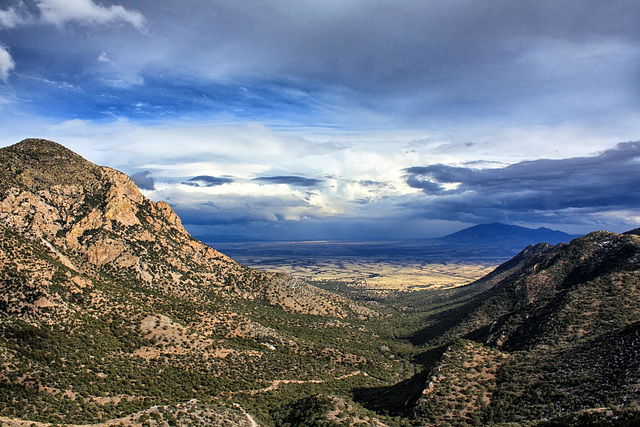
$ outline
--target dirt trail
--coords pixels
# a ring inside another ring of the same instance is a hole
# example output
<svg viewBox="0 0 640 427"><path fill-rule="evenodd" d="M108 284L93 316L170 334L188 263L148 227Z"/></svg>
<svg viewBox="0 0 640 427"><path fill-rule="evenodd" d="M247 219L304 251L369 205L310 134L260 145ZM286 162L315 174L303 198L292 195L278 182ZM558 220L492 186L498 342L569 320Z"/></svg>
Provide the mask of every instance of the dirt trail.
<svg viewBox="0 0 640 427"><path fill-rule="evenodd" d="M280 385L287 384L301 384L310 383L317 384L324 383L329 381L346 379L357 375L370 376L366 372L358 370L335 378L320 380L275 380L267 387L260 389L238 391L232 394L243 393L249 393L253 395L260 393L264 393L278 389ZM134 426L140 426L140 423L132 421L132 415L129 416L96 424L85 424L81 425L65 424L68 427L110 427L115 425ZM4 417L0 417L0 425L11 427L51 427L53 424L21 420ZM237 403L232 404L243 412L252 427L261 427L252 416Z"/></svg>
<svg viewBox="0 0 640 427"><path fill-rule="evenodd" d="M347 374L328 380L275 380L267 387L262 389L252 390L249 392L253 395L270 391L277 390L281 384L302 384L309 383L318 384L327 382L333 380L340 380L355 376L361 374L368 377L368 374L359 370L351 373Z"/></svg>
<svg viewBox="0 0 640 427"><path fill-rule="evenodd" d="M237 403L233 403L234 405L235 406L241 410L247 418L250 423L251 427L260 427L260 426L255 420L241 405Z"/></svg>

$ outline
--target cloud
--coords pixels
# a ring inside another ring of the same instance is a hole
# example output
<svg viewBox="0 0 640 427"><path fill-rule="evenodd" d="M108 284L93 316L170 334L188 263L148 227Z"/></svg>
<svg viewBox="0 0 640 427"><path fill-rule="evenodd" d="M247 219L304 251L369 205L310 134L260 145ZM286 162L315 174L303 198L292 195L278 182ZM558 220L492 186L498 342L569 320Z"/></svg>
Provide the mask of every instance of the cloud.
<svg viewBox="0 0 640 427"><path fill-rule="evenodd" d="M461 1L434 1L426 5L419 2L374 0L364 3L356 1L308 3L273 2L267 7L261 1L249 1L181 7L170 1L160 1L156 11L165 10L169 16L158 17L159 32L154 40L154 61L161 52L163 61L154 62L169 70L173 67L202 79L244 88L254 97L262 96L251 84L258 79L264 87L275 84L285 100L311 103L340 102L338 113L348 111L351 117L359 117L358 107L386 113L402 113L404 119L424 120L425 116L452 120L455 114L511 115L522 119L533 112L547 119L558 116L537 106L546 105L569 115L577 105L594 111L598 106L578 100L585 92L618 99L627 97L619 88L637 80L637 75L629 72L640 57L634 20L640 19L638 8L630 1L600 3L588 11L567 1L549 2L526 1L513 3L503 0L489 3ZM568 104L555 104L549 99L559 89L563 91Z"/></svg>
<svg viewBox="0 0 640 427"><path fill-rule="evenodd" d="M426 197L414 199L406 205L428 218L437 219L453 219L471 222L488 222L496 220L529 221L546 217L557 216L571 223L572 212L576 221L584 221L587 215L602 214L626 210L637 211L640 204L640 194L637 190L640 186L640 142L619 143L616 147L593 156L552 160L544 159L520 162L504 167L489 169L477 169L439 164L406 168L405 182L413 188L420 189Z"/></svg>
<svg viewBox="0 0 640 427"><path fill-rule="evenodd" d="M26 9L26 4L22 1L20 1L17 6L11 7L5 10L0 10L0 28L10 29L29 22L31 18Z"/></svg>
<svg viewBox="0 0 640 427"><path fill-rule="evenodd" d="M147 170L141 172L137 172L131 175L130 177L139 188L143 190L155 190L155 179L151 176L151 172Z"/></svg>
<svg viewBox="0 0 640 427"><path fill-rule="evenodd" d="M105 7L97 4L90 0L38 0L37 5L41 14L41 18L44 22L49 23L61 28L67 23L74 22L84 25L89 25L113 23L127 23L133 25L138 31L146 32L146 24L144 16L140 12L128 10L120 5L113 5L109 7Z"/></svg>
<svg viewBox="0 0 640 427"><path fill-rule="evenodd" d="M217 177L205 175L202 175L191 178L189 181L183 183L183 184L190 185L198 187L210 187L217 186L234 182L233 178L225 177Z"/></svg>
<svg viewBox="0 0 640 427"><path fill-rule="evenodd" d="M266 176L264 177L258 177L253 179L252 181L261 183L276 184L284 184L292 186L303 187L315 187L323 183L323 180L319 179L302 177L303 176Z"/></svg>
<svg viewBox="0 0 640 427"><path fill-rule="evenodd" d="M250 181L237 181L224 185L202 186L195 186L188 183L174 184L167 182L157 182L155 191L145 194L149 197L167 201L179 212L189 213L182 221L186 224L236 224L252 222L304 221L313 218L319 218L333 215L331 201L324 199L322 194L296 189L284 188L278 185L259 185Z"/></svg>
<svg viewBox="0 0 640 427"><path fill-rule="evenodd" d="M111 62L106 53L107 52L102 51L100 55L98 56L97 60L100 62L106 63L110 63Z"/></svg>
<svg viewBox="0 0 640 427"><path fill-rule="evenodd" d="M107 23L149 27L152 37L133 37L125 32L104 32L90 39L69 31L55 39L25 32L17 42L38 58L33 58L34 67L46 61L55 64L41 71L50 79L78 77L71 84L91 87L80 101L77 96L65 104L70 116L98 120L108 115L133 118L184 117L210 117L217 114L241 120L390 128L403 126L445 128L475 127L480 123L542 124L553 125L585 116L609 123L623 112L637 113L640 108L636 88L640 86L635 66L640 60L640 50L636 30L640 13L631 0L598 3L587 9L565 0L550 3L528 0L514 3L502 0L489 3L460 0L428 2L396 1L292 2L248 0L240 2L196 2L111 0L116 2L41 0L31 9L42 14L38 22L63 26L68 23L93 24ZM105 49L119 70L100 68L94 58ZM138 109L128 107L143 99L150 108ZM38 90L26 97L41 106Z"/></svg>
<svg viewBox="0 0 640 427"><path fill-rule="evenodd" d="M95 3L91 0L35 0L35 6L40 12L39 18L32 12L32 8L27 5L24 0L20 0L16 5L0 11L0 28L10 29L26 25L33 25L39 22L53 25L59 28L64 27L66 23L74 22L83 25L95 25L113 23L126 23L130 24L141 32L147 32L145 17L140 12L127 9L120 5L114 5L107 7Z"/></svg>
<svg viewBox="0 0 640 427"><path fill-rule="evenodd" d="M6 82L9 76L10 71L15 68L15 64L12 57L8 51L4 46L0 45L0 79Z"/></svg>

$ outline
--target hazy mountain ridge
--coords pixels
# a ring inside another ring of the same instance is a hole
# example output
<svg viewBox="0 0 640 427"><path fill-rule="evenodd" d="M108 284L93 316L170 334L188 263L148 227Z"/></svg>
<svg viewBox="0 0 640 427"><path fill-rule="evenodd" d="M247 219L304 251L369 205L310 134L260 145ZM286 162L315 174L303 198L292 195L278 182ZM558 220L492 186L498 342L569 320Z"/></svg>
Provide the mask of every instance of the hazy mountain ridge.
<svg viewBox="0 0 640 427"><path fill-rule="evenodd" d="M439 238L399 240L389 241L305 241L301 242L291 241L245 241L241 240L217 242L213 236L200 236L206 241L236 259L258 266L262 263L287 263L292 258L311 261L334 257L386 261L390 260L401 263L407 261L445 263L465 261L497 265L515 256L526 246L543 242L551 244L568 243L579 236L541 227L536 229L498 223L473 226Z"/></svg>
<svg viewBox="0 0 640 427"><path fill-rule="evenodd" d="M482 245L486 247L502 246L508 248L516 248L520 249L530 244L544 243L555 244L563 242L567 243L580 235L573 235L559 231L543 227L534 229L513 225L509 225L496 222L496 223L476 225L448 235L433 240L439 243L451 245Z"/></svg>

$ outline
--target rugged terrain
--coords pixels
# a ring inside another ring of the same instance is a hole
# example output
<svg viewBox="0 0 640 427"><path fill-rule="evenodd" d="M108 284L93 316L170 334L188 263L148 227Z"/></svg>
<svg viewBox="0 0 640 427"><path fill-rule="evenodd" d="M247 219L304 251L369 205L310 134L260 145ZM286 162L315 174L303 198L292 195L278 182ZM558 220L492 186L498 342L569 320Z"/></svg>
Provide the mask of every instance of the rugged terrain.
<svg viewBox="0 0 640 427"><path fill-rule="evenodd" d="M600 231L563 243L530 246L480 280L456 289L428 290L367 299L334 281L312 285L283 273L264 273L244 266L189 236L168 204L146 200L126 175L91 163L52 141L31 139L0 150L0 378L0 425L226 425L230 426L369 425L485 425L511 423L520 425L619 424L639 422L640 394L640 238L637 231L622 235Z"/></svg>
<svg viewBox="0 0 640 427"><path fill-rule="evenodd" d="M411 338L417 342L435 347L461 338L449 348L432 368L428 385L416 407L418 418L442 422L465 421L470 423L517 422L531 423L542 420L556 420L561 424L573 422L620 422L626 417L636 419L640 396L640 242L638 236L595 231L568 244L530 246L517 257L468 287L487 290L455 308L429 319L426 326Z"/></svg>
<svg viewBox="0 0 640 427"><path fill-rule="evenodd" d="M255 394L269 395L287 380L304 386L334 381L366 384L375 381L364 373L380 371L382 379L402 375L402 366L386 363L377 351L359 349L357 342L371 339L372 332L363 323L381 315L375 310L282 274L267 274L245 267L189 236L167 203L148 201L125 174L92 164L52 141L30 139L0 150L0 260L0 339L0 415L37 421L85 423L108 420L139 412L136 421L146 422L145 411L158 405L169 408L165 413L176 415L175 405L184 405L196 398L204 413L219 414L211 407L223 407L228 413L238 413L237 401L256 402ZM275 417L271 413L281 408L260 407L266 420Z"/></svg>

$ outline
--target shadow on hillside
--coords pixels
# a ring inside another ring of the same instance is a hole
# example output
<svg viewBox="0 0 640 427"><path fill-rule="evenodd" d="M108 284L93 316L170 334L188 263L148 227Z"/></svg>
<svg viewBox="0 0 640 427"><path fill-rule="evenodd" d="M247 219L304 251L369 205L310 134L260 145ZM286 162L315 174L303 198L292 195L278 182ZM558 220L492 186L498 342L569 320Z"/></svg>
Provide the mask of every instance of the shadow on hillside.
<svg viewBox="0 0 640 427"><path fill-rule="evenodd" d="M417 373L411 377L391 386L364 388L357 388L352 390L353 399L362 405L366 408L379 413L387 414L393 416L405 416L410 414L414 407L416 402L421 395L428 379L431 366L440 358L446 349L444 346L432 349L417 356L415 360L422 368L422 371Z"/></svg>
<svg viewBox="0 0 640 427"><path fill-rule="evenodd" d="M431 316L428 320L428 325L416 331L405 339L415 346L421 346L438 339L445 337L446 334L451 332L455 327L463 324L465 320L469 318L471 314L479 308L483 302L483 298L474 298L459 306ZM455 335L448 337L448 340L454 340L462 337L463 334L470 332L462 330L458 332L458 336Z"/></svg>
<svg viewBox="0 0 640 427"><path fill-rule="evenodd" d="M481 283L453 290L447 297L448 301L443 301L443 310L424 317L424 326L407 336L398 338L412 344L416 349L432 347L415 355L412 361L419 371L409 378L390 386L352 389L353 399L372 411L395 416L406 416L411 414L428 381L430 369L441 359L443 354L452 343L461 338L475 340L482 342L489 334L489 325L476 328L473 324L465 326L465 321L482 306L483 302L495 292L495 290L487 290Z"/></svg>

